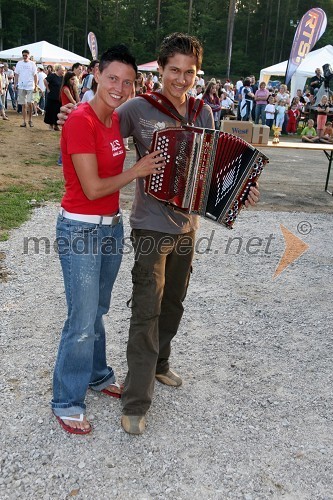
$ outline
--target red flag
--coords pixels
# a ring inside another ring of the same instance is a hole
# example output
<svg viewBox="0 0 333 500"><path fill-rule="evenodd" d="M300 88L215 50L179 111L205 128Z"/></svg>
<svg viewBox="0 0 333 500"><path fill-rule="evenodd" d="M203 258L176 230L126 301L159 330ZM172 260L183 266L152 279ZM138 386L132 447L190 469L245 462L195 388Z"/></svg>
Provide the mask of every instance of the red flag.
<svg viewBox="0 0 333 500"><path fill-rule="evenodd" d="M325 12L319 8L313 8L304 14L296 30L290 55L286 70L285 83L288 84L296 70L303 60L323 34L325 31L327 24L327 18Z"/></svg>
<svg viewBox="0 0 333 500"><path fill-rule="evenodd" d="M88 37L88 46L89 46L93 61L94 59L95 61L98 57L98 49L97 40L95 35L93 32L89 32Z"/></svg>

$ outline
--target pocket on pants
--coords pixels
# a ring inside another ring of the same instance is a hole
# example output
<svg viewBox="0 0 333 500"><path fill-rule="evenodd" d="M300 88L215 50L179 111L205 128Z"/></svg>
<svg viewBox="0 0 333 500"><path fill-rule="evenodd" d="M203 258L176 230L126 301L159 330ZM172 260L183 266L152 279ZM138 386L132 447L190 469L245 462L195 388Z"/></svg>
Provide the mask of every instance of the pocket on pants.
<svg viewBox="0 0 333 500"><path fill-rule="evenodd" d="M161 291L157 281L157 277L137 262L135 262L132 272L133 292L131 302L132 314L143 319L148 319L159 315L161 302Z"/></svg>

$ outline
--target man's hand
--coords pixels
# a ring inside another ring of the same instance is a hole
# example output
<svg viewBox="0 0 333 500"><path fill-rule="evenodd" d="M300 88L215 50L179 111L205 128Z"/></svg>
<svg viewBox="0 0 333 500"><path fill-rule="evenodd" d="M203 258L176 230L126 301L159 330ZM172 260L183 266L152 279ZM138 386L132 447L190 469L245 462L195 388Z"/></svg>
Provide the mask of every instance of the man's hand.
<svg viewBox="0 0 333 500"><path fill-rule="evenodd" d="M260 198L260 195L259 186L257 182L255 186L251 186L249 193L245 202L245 207L255 206L257 202L258 202Z"/></svg>
<svg viewBox="0 0 333 500"><path fill-rule="evenodd" d="M68 103L60 108L60 113L58 113L57 118L58 116L57 124L63 126L69 115L74 108L75 110L78 104L79 106L80 102L76 105L72 104L73 103Z"/></svg>

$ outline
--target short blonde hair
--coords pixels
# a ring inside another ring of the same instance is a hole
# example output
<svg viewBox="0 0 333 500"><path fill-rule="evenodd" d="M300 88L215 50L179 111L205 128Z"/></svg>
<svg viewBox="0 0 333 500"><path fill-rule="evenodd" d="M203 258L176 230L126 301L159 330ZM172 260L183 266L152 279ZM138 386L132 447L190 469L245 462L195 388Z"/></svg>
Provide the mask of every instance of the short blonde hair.
<svg viewBox="0 0 333 500"><path fill-rule="evenodd" d="M57 71L60 69L63 69L65 72L65 68L64 66L60 64L56 64L54 67L54 70Z"/></svg>

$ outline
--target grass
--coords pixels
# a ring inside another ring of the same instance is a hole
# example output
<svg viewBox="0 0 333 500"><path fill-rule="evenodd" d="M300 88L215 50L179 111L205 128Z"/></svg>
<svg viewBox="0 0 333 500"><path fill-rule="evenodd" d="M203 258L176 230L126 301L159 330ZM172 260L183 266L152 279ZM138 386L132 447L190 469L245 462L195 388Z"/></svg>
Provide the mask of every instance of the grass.
<svg viewBox="0 0 333 500"><path fill-rule="evenodd" d="M19 226L28 219L33 208L42 204L46 201L60 201L63 194L63 180L51 180L47 179L43 181L43 187L37 190L29 184L20 186L12 185L0 191L0 241L6 241L9 235L8 231Z"/></svg>

